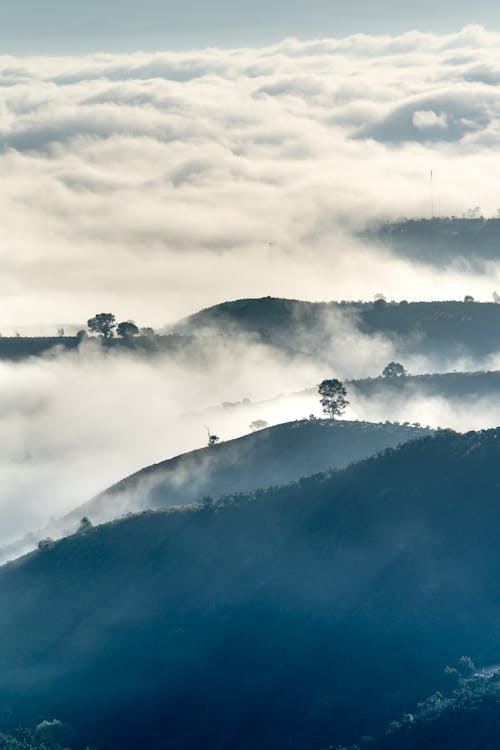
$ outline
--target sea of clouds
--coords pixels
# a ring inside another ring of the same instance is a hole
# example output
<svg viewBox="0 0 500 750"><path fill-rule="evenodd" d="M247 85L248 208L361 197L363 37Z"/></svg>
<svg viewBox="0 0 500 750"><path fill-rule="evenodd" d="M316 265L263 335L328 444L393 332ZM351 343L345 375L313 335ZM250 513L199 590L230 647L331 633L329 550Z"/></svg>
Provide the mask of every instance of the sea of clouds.
<svg viewBox="0 0 500 750"><path fill-rule="evenodd" d="M430 215L429 170L434 169L436 212L459 215L475 205L491 216L500 206L500 36L472 26L456 34L444 36L414 32L394 37L355 36L306 42L291 39L263 49L205 50L57 58L0 57L0 271L0 332L25 327L40 331L62 322L79 325L100 308L156 326L221 299L269 294L314 299L370 297L378 291L395 298L463 298L464 291L489 300L498 280L497 269L476 276L459 269L436 272L361 246L350 235L383 218Z"/></svg>

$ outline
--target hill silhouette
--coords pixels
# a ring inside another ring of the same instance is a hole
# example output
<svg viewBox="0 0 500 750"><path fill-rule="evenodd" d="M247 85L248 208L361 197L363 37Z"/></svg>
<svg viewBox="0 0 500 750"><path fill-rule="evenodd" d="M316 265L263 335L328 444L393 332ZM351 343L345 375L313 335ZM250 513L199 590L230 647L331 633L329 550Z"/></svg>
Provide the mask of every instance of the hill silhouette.
<svg viewBox="0 0 500 750"><path fill-rule="evenodd" d="M222 495L249 491L287 483L332 468L341 468L388 448L430 434L430 430L396 424L325 420L303 420L282 424L255 432L234 440L190 452L143 469L119 482L66 517L77 525L83 514L94 520L111 520L126 512L189 504L201 501L204 496L218 497Z"/></svg>
<svg viewBox="0 0 500 750"><path fill-rule="evenodd" d="M419 302L311 302L267 297L259 299L244 299L226 302L198 312L178 322L164 335L127 339L90 339L104 351L124 351L141 357L153 357L158 355L181 356L195 362L209 362L218 348L221 336L227 338L243 335L250 341L281 350L288 355L314 357L327 363L331 358L330 344L337 339L356 345L365 337L382 336L394 345L394 356L401 358L419 354L433 358L436 364L464 356L483 358L496 353L500 347L500 304L451 301ZM17 361L32 357L74 350L80 345L78 337L0 337L0 360Z"/></svg>
<svg viewBox="0 0 500 750"><path fill-rule="evenodd" d="M77 533L0 569L0 691L3 702L24 713L28 724L34 713L55 716L74 725L77 736L105 748L277 748L321 748L354 742L362 735L376 735L394 716L402 715L431 692L450 686L443 668L467 654L479 664L497 663L500 650L499 615L500 545L500 430L460 435L446 431L407 444L338 472L321 474L290 485L174 511L148 512Z"/></svg>
<svg viewBox="0 0 500 750"><path fill-rule="evenodd" d="M198 336L212 334L231 336L242 333L255 340L281 349L328 359L330 338L341 335L347 328L346 337L355 341L356 333L365 336L382 335L394 344L396 357L403 357L418 353L434 358L438 363L446 357L459 356L484 357L497 352L500 347L499 327L500 321L500 304L448 301L424 302L343 302L316 303L267 297L259 299L244 299L223 303L201 311L179 322L172 330L178 334Z"/></svg>
<svg viewBox="0 0 500 750"><path fill-rule="evenodd" d="M353 401L356 399L352 389L365 397L375 398L379 397L388 398L397 395L406 395L410 396L416 393L428 396L438 395L449 400L463 398L474 399L486 397L495 398L500 391L500 371L481 371L477 372L459 372L437 373L390 378L379 377L354 380L345 383L350 387Z"/></svg>
<svg viewBox="0 0 500 750"><path fill-rule="evenodd" d="M428 265L443 267L466 261L474 270L486 271L488 263L500 261L500 218L488 219L478 216L474 218L440 217L429 219L421 219L407 220L384 225L375 231L368 233L367 238L380 242L397 254Z"/></svg>

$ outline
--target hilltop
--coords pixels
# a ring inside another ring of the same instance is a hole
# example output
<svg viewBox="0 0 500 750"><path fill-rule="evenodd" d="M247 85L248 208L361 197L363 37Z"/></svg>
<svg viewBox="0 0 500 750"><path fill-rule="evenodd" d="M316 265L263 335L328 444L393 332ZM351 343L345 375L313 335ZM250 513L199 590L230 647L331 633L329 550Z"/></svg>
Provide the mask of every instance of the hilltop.
<svg viewBox="0 0 500 750"><path fill-rule="evenodd" d="M96 520L111 520L126 512L189 504L200 501L207 496L217 498L223 495L245 492L287 483L328 469L341 468L388 448L430 434L430 430L415 427L386 423L351 422L324 419L311 421L303 420L274 426L207 448L199 449L145 468L122 480L66 517L76 525L84 514Z"/></svg>
<svg viewBox="0 0 500 750"><path fill-rule="evenodd" d="M285 350L328 359L330 342L343 335L356 341L356 336L383 336L393 344L396 356L403 358L418 353L438 359L455 356L483 357L497 352L500 347L500 304L448 301L424 302L320 302L316 303L267 297L226 302L201 311L179 322L171 331L185 335L202 336L207 334L229 336L244 334L253 340Z"/></svg>
<svg viewBox="0 0 500 750"><path fill-rule="evenodd" d="M393 347L394 357L403 358L418 354L432 358L436 364L445 366L453 358L484 358L500 350L500 305L492 303L449 301L419 302L384 302L314 302L266 297L257 299L244 299L225 302L197 312L165 330L165 334L148 337L140 336L124 340L116 338L106 340L96 337L87 340L84 346L99 345L102 352L125 352L145 357L163 354L174 357L184 357L198 366L211 362L216 354L222 338L228 340L243 335L246 341L283 352L286 356L311 357L327 364L332 358L332 347L340 342L358 347L371 338L381 337ZM82 344L76 336L42 338L0 337L0 359L16 361L30 357L77 350Z"/></svg>
<svg viewBox="0 0 500 750"><path fill-rule="evenodd" d="M108 750L166 747L185 750L197 745L211 750L289 747L304 750L353 743L362 735L376 735L395 716L402 715L431 692L450 686L444 668L466 654L480 665L498 663L500 651L499 616L500 544L500 429L462 435L445 431L404 445L337 472L321 474L293 484L181 510L149 512L90 529L57 542L0 569L0 690L4 702L25 713L27 722L35 712L55 716L74 725L79 738Z"/></svg>

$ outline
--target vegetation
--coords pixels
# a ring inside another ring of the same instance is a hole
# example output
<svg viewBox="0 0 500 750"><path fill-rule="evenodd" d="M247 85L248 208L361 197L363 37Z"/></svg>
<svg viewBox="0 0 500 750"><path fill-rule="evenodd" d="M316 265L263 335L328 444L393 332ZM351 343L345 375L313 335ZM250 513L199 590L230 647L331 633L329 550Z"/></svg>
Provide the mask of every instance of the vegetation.
<svg viewBox="0 0 500 750"><path fill-rule="evenodd" d="M342 415L349 403L346 398L347 392L342 382L337 379L323 380L319 387L320 403L323 409L323 413L331 419Z"/></svg>
<svg viewBox="0 0 500 750"><path fill-rule="evenodd" d="M408 374L406 370L402 364L397 362L391 362L383 369L382 376L385 378L393 379L394 378L404 377Z"/></svg>
<svg viewBox="0 0 500 750"><path fill-rule="evenodd" d="M483 676L480 671L476 675L459 678L457 687L448 698L437 692L417 705L416 710L391 723L387 730L377 738L365 737L358 743L347 750L420 750L424 748L432 748L438 750L497 750L500 734L500 675L497 671L491 675ZM448 670L458 674L457 670Z"/></svg>
<svg viewBox="0 0 500 750"><path fill-rule="evenodd" d="M500 218L485 219L478 214L467 218L447 217L409 220L388 224L369 234L367 238L371 240L378 240L398 254L434 266L444 266L456 263L458 259L463 259L475 269L484 270L488 261L497 261L500 238Z"/></svg>
<svg viewBox="0 0 500 750"><path fill-rule="evenodd" d="M197 450L146 468L120 482L98 497L72 512L68 518L69 525L75 528L83 515L96 519L110 520L125 511L166 507L197 502L203 494L217 498L224 494L249 491L281 484L332 468L339 468L404 442L428 435L430 431L407 425L329 420L302 420L268 428L265 433L257 432L221 444L216 451Z"/></svg>
<svg viewBox="0 0 500 750"><path fill-rule="evenodd" d="M139 335L139 329L133 321L125 321L118 324L116 329L118 336L126 339L131 338L134 336Z"/></svg>
<svg viewBox="0 0 500 750"><path fill-rule="evenodd" d="M364 335L382 335L392 342L397 358L402 362L413 354L422 354L434 360L436 365L445 364L453 357L462 358L466 352L470 357L484 357L498 351L499 342L500 308L496 303L466 303L461 301L411 302L349 302L313 303L267 297L260 299L248 299L224 303L200 312L184 320L174 329L177 333L195 335L206 330L218 335L234 335L238 330L262 343L276 347L289 354L298 351L312 355L329 363L329 348L325 344L328 330L333 336L345 317L354 328Z"/></svg>
<svg viewBox="0 0 500 750"><path fill-rule="evenodd" d="M170 747L315 749L358 743L360 735L379 737L394 716L402 716L431 693L448 691L453 677L444 669L466 653L479 665L496 663L500 649L498 629L500 430L459 435L446 431L404 445L339 472L321 474L287 486L204 502L188 510L141 514L77 534L0 569L0 691L15 710L21 702L26 715L55 715L75 726L77 740L116 750L165 747L166 735Z"/></svg>
<svg viewBox="0 0 500 750"><path fill-rule="evenodd" d="M111 313L99 313L87 321L87 326L89 331L102 335L105 339L112 338L116 327L116 321L115 316Z"/></svg>
<svg viewBox="0 0 500 750"><path fill-rule="evenodd" d="M34 729L20 728L12 715L7 711L3 711L0 720L0 750L69 750L69 744L72 740L73 733L70 727L57 720L44 720L38 723Z"/></svg>

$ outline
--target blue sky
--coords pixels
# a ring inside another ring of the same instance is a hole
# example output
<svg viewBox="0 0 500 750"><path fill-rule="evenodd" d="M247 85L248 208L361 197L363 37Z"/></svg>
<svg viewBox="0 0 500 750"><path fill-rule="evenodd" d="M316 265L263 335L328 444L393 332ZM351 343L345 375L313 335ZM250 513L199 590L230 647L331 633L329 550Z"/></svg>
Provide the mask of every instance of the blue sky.
<svg viewBox="0 0 500 750"><path fill-rule="evenodd" d="M88 0L84 3L73 0L3 0L0 4L0 46L3 53L82 53L100 50L123 51L140 48L148 50L164 48L183 49L195 46L217 45L228 46L266 44L291 35L303 38L321 36L340 36L362 31L369 33L396 33L414 28L439 32L456 30L467 24L482 24L491 30L500 30L500 3L490 0L474 4L467 0L423 0L411 3L393 0L351 0L347 2L336 0L267 0L182 0Z"/></svg>

